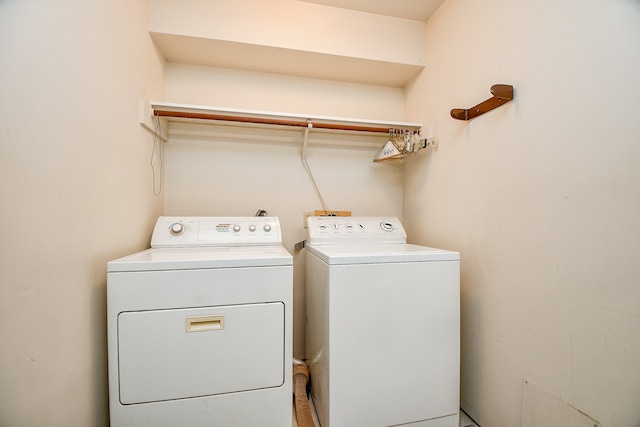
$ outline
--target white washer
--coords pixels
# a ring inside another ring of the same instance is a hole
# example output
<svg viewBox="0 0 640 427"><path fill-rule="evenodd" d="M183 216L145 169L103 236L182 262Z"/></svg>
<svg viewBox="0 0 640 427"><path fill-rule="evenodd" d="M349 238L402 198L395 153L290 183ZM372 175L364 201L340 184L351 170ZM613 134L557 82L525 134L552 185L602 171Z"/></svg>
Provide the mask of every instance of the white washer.
<svg viewBox="0 0 640 427"><path fill-rule="evenodd" d="M307 316L306 354L310 368L312 396L322 427L392 426L401 425L439 427L459 427L459 302L459 253L409 244L401 223L395 218L359 217L308 217L309 238L307 248L306 292Z"/></svg>
<svg viewBox="0 0 640 427"><path fill-rule="evenodd" d="M160 217L155 225L150 249L107 263L108 281L107 293L109 388L111 426L268 426L279 427L291 425L292 379L292 299L293 267L292 256L282 247L279 220L274 217Z"/></svg>

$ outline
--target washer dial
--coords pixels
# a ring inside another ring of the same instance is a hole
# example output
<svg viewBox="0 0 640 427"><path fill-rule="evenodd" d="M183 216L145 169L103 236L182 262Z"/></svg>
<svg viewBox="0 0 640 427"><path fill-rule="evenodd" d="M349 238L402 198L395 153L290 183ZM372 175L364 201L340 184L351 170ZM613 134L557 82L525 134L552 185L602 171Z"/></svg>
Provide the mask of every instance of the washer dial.
<svg viewBox="0 0 640 427"><path fill-rule="evenodd" d="M392 223L387 221L384 221L380 223L380 228L384 231L390 232L394 230L394 227Z"/></svg>
<svg viewBox="0 0 640 427"><path fill-rule="evenodd" d="M175 236L178 236L184 233L185 229L184 225L181 223L175 223L170 226L170 233Z"/></svg>

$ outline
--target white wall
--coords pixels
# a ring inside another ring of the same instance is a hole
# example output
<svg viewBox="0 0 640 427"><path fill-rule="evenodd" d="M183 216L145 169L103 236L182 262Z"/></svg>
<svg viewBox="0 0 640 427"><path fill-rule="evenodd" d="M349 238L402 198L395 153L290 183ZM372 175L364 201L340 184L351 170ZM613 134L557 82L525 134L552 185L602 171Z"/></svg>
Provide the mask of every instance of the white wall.
<svg viewBox="0 0 640 427"><path fill-rule="evenodd" d="M198 67L169 66L164 95L163 66L149 39L146 2L0 1L0 198L0 425L107 425L105 262L147 246L154 219L160 214L251 215L260 207L282 218L287 249L304 236L301 211L321 208L299 160L301 134L283 130L253 133L222 126L203 126L194 132L175 127L167 151L164 193L154 198L149 164L153 140L138 124L138 98L281 111L431 123L440 149L409 161L403 188L402 168L370 163L380 145L349 137L348 145L335 145L337 136L313 136L308 160L331 209L351 209L355 215L401 215L413 242L459 250L462 255L462 404L484 427L520 425L524 377L610 427L633 426L639 422L640 292L637 287L640 219L638 121L634 119L639 88L640 6L636 0L543 2L476 1L448 0L428 24L426 56L428 68L409 89L405 108L403 90ZM492 83L513 83L516 100L467 124L450 119L448 110L485 100ZM301 354L304 291L303 274L296 268L296 353ZM533 415L546 411L543 402L523 409ZM296 267L304 266L303 257L296 254Z"/></svg>
<svg viewBox="0 0 640 427"><path fill-rule="evenodd" d="M295 273L294 294L294 352L297 357L304 357L304 252L295 252L294 244L306 238L306 231L303 227L303 212L324 209L301 162L303 130L286 128L270 129L205 124L199 125L172 124L165 160L165 214L170 215L253 216L259 208L279 217L283 230L283 244L294 256ZM168 64L166 76L167 100L172 102L309 114L376 119L403 120L404 96L402 89L384 88L222 69ZM388 136L357 136L322 132L311 130L306 158L329 210L351 210L354 215L375 215L402 216L403 170L396 166L371 162Z"/></svg>
<svg viewBox="0 0 640 427"><path fill-rule="evenodd" d="M425 28L422 22L360 12L293 0L236 0L232 2L221 0L183 0L178 6L172 0L151 0L150 31L182 36L288 49L304 52L315 52L339 56L418 65L424 65L423 40L420 36Z"/></svg>
<svg viewBox="0 0 640 427"><path fill-rule="evenodd" d="M413 242L461 251L462 265L462 407L484 427L519 427L522 413L539 420L546 414L558 422L561 414L552 396L560 397L564 409L575 407L608 427L636 427L640 421L640 286L640 168L639 121L635 117L640 90L640 3L635 0L542 1L514 2L506 0L447 0L427 25L427 69L408 90L406 120L432 122L434 134L440 138L440 147L429 156L418 156L407 164L403 221ZM466 123L449 118L451 108L468 108L490 97L489 87L497 82L515 85L515 101ZM523 399L523 379L546 390L547 400Z"/></svg>
<svg viewBox="0 0 640 427"><path fill-rule="evenodd" d="M163 63L156 54L147 31L147 1L21 1L9 0L0 2L0 175L0 288L0 426L108 426L106 359L106 261L146 247L153 223L162 210L163 198L153 196L149 164L153 139L138 124L138 98L163 98Z"/></svg>

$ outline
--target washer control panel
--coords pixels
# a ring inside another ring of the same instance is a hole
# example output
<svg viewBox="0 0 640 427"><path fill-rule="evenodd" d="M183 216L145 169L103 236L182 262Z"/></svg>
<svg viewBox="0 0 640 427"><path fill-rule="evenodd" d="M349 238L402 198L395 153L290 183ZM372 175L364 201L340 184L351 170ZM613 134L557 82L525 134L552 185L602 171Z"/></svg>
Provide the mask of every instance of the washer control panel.
<svg viewBox="0 0 640 427"><path fill-rule="evenodd" d="M282 241L280 224L277 217L163 217L159 217L155 225L151 241L151 248L166 247L230 246L265 245L280 245Z"/></svg>
<svg viewBox="0 0 640 427"><path fill-rule="evenodd" d="M309 237L309 244L333 244L356 243L406 243L406 234L403 227L398 218L392 217L337 217L323 216L321 217L308 217L307 221Z"/></svg>

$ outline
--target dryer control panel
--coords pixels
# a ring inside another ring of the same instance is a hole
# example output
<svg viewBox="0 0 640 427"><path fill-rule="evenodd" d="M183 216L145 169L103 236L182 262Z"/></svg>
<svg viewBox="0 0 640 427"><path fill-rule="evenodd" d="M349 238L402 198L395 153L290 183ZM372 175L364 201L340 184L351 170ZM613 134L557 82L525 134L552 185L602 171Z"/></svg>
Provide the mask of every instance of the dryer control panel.
<svg viewBox="0 0 640 427"><path fill-rule="evenodd" d="M308 244L312 245L331 244L360 243L406 243L406 234L402 225L398 218L392 217L340 217L323 216L319 217L308 217L307 220L309 239Z"/></svg>
<svg viewBox="0 0 640 427"><path fill-rule="evenodd" d="M232 246L269 245L280 245L282 241L280 224L277 217L159 217L156 223L151 240L151 248L168 247Z"/></svg>

